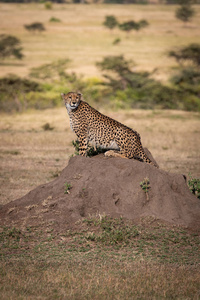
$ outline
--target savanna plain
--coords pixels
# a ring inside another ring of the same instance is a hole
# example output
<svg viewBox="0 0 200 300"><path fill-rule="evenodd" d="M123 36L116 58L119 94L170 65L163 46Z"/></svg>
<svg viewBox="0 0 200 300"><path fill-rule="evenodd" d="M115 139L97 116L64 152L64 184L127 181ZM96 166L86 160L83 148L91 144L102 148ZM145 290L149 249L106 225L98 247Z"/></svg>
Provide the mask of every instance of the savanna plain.
<svg viewBox="0 0 200 300"><path fill-rule="evenodd" d="M163 223L150 218L141 221L139 225L123 219L112 219L104 215L85 218L61 235L47 228L28 227L23 230L16 228L1 228L0 235L0 278L1 282L0 291L1 299L200 299L200 273L199 269L200 255L199 235L187 229ZM71 62L70 69L86 78L102 76L94 64L106 55L123 54L137 63L136 69L150 71L156 70L154 77L165 82L176 62L166 57L166 52L173 47L194 42L200 37L200 6L195 7L197 12L192 22L185 27L173 16L176 6L142 5L63 5L53 5L52 10L46 10L43 4L0 4L0 33L13 34L22 40L25 57L19 62L11 58L0 64L0 76L12 73L26 77L31 68L62 58L69 58ZM70 157L74 152L72 141L75 137L70 128L67 113L61 102L61 107L43 110L28 110L24 112L10 114L0 113L0 204L3 205L24 195L39 185L55 179L67 164ZM100 111L136 130L140 133L143 145L150 150L160 167L167 171L192 176L196 178L200 176L200 113L170 110L108 110L98 104ZM126 34L115 29L111 32L102 25L106 15L115 15L121 22L130 19L147 19L151 25L141 32L132 32L127 39ZM29 34L22 25L40 20L48 30L40 34ZM111 43L118 36L123 41L116 47ZM48 21L53 16L63 21L53 24Z"/></svg>

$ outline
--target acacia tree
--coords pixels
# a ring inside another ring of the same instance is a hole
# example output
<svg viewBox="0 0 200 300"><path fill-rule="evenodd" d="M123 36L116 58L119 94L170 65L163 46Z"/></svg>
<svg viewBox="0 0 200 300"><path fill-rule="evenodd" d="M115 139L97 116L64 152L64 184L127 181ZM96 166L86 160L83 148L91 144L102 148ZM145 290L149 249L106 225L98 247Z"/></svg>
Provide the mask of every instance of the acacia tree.
<svg viewBox="0 0 200 300"><path fill-rule="evenodd" d="M18 59L22 59L24 55L22 53L22 47L20 47L21 41L17 38L13 36L9 35L1 34L0 37L0 59L5 59L6 57L10 57L12 56Z"/></svg>
<svg viewBox="0 0 200 300"><path fill-rule="evenodd" d="M180 20L186 24L187 22L191 21L191 20L195 13L194 9L191 7L191 3L190 0L184 0L180 7L178 8L177 9L175 13L176 18Z"/></svg>
<svg viewBox="0 0 200 300"><path fill-rule="evenodd" d="M188 61L186 62L191 62L196 66L199 68L200 66L200 44L194 43L191 44L185 47L181 48L177 50L172 50L169 52L169 56L172 57L173 57L178 61L176 62Z"/></svg>
<svg viewBox="0 0 200 300"><path fill-rule="evenodd" d="M116 18L114 17L116 16L110 15L105 17L105 22L104 20L103 25L111 30L117 26L118 24L118 22Z"/></svg>
<svg viewBox="0 0 200 300"><path fill-rule="evenodd" d="M39 22L35 22L33 23L28 25L24 25L25 29L29 31L36 32L36 31L40 32L45 31L45 28L43 24Z"/></svg>
<svg viewBox="0 0 200 300"><path fill-rule="evenodd" d="M150 24L145 20L141 20L138 22L136 22L132 20L130 21L129 21L119 24L119 28L122 30L128 32L126 33L130 33L133 30L139 31L140 30L143 28L147 27Z"/></svg>

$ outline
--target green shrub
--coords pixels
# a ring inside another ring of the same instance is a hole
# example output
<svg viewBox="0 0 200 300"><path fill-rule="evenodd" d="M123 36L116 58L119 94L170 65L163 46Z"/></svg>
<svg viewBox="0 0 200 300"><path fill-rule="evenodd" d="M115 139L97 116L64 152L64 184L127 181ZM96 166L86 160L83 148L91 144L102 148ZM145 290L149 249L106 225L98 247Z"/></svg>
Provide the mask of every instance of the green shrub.
<svg viewBox="0 0 200 300"><path fill-rule="evenodd" d="M169 109L173 109L180 108L179 91L176 89L163 85L159 82L151 78L151 73L147 72L138 72L132 71L132 67L134 64L134 62L125 60L123 56L109 56L104 58L102 62L98 62L97 65L104 71L108 71L108 73L103 75L107 80L106 84L111 88L113 97L116 104L122 108L127 108L128 106L134 108L144 108L149 109L154 108Z"/></svg>
<svg viewBox="0 0 200 300"><path fill-rule="evenodd" d="M182 109L190 111L200 111L200 72L197 68L187 67L188 68L183 68L179 70L180 71L169 80L175 85L181 96L182 102Z"/></svg>
<svg viewBox="0 0 200 300"><path fill-rule="evenodd" d="M64 186L65 188L64 194L70 194L70 189L71 191L72 185L70 183L66 182Z"/></svg>
<svg viewBox="0 0 200 300"><path fill-rule="evenodd" d="M52 85L43 85L37 82L27 79L23 79L15 75L10 75L0 79L0 95L1 93L0 102L0 110L6 112L17 111L21 111L26 110L30 108L39 109L44 109L53 107L58 106L62 104L61 100L59 96L59 88Z"/></svg>
<svg viewBox="0 0 200 300"><path fill-rule="evenodd" d="M188 181L188 185L190 190L196 197L200 199L200 178L192 178L191 173L190 176L189 174L190 178Z"/></svg>
<svg viewBox="0 0 200 300"><path fill-rule="evenodd" d="M93 147L89 145L88 149L87 150L87 155L88 157L92 157L99 154L104 153L106 153L104 152L108 150L102 149L98 147L96 149ZM75 153L73 154L78 155L79 155L79 142L78 140L74 141L73 139L72 144L73 145L75 149Z"/></svg>
<svg viewBox="0 0 200 300"><path fill-rule="evenodd" d="M107 216L100 216L100 218L89 218L82 221L88 224L88 226L94 226L100 229L96 233L88 234L87 239L93 241L99 242L105 245L117 245L121 247L128 245L131 241L139 236L139 232L135 226L130 224L126 224L124 220L122 218L118 219L113 219Z"/></svg>

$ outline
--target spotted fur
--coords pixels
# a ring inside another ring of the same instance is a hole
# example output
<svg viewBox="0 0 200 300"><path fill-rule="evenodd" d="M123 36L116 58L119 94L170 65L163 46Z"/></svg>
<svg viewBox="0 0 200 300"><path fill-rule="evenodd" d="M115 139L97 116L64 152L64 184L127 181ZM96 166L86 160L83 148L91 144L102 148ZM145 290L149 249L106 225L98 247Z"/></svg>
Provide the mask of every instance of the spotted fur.
<svg viewBox="0 0 200 300"><path fill-rule="evenodd" d="M135 158L150 164L155 165L148 157L145 153L141 143L140 135L135 131L130 128L111 118L102 114L80 98L83 96L79 93L70 92L67 94L61 94L68 112L70 120L70 125L72 130L74 131L78 138L79 144L79 155L86 156L88 144L97 147L110 150L105 153L106 156L119 156L131 159Z"/></svg>

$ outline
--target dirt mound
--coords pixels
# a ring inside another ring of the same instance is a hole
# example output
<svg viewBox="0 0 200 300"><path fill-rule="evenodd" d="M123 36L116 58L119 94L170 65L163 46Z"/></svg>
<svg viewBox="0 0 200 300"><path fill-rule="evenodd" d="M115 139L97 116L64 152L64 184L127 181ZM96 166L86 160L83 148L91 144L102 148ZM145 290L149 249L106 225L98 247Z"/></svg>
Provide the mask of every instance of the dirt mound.
<svg viewBox="0 0 200 300"><path fill-rule="evenodd" d="M184 176L166 172L148 164L133 160L118 158L106 158L102 154L91 158L77 156L70 159L68 164L59 177L48 184L42 185L31 191L23 197L3 206L0 211L0 219L2 225L25 227L44 224L49 225L51 224L59 229L71 226L78 220L89 215L98 214L106 214L112 217L124 217L128 219L137 220L142 217L151 216L164 221L171 223L190 227L196 230L200 230L200 202L188 189ZM149 186L147 195L140 185L145 178L149 178Z"/></svg>

